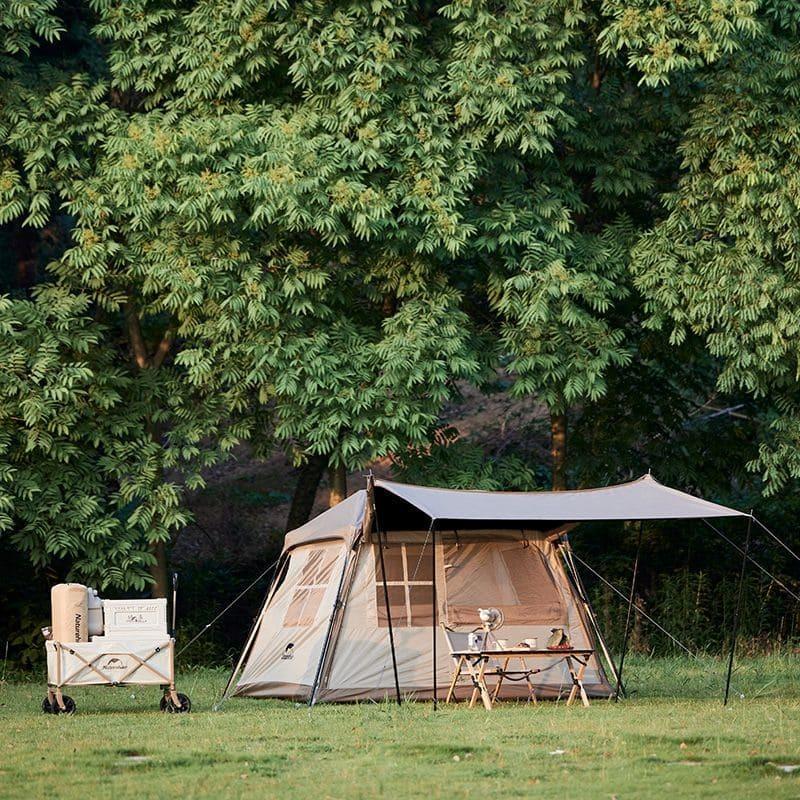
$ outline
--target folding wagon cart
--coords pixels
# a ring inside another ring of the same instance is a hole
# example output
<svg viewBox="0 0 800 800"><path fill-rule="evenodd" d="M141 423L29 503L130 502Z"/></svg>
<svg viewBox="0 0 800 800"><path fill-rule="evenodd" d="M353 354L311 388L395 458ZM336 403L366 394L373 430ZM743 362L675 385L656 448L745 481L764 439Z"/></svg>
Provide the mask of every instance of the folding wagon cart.
<svg viewBox="0 0 800 800"><path fill-rule="evenodd" d="M189 697L175 690L174 654L175 640L171 637L157 643L131 642L100 644L93 642L68 642L46 641L48 680L47 696L43 699L42 708L45 713L74 713L76 706L74 700L62 691L65 686L107 685L112 686L141 685L160 685L165 690L159 706L161 710L172 713L184 713L192 709Z"/></svg>
<svg viewBox="0 0 800 800"><path fill-rule="evenodd" d="M192 708L189 697L176 691L174 661L176 640L166 630L166 600L100 600L93 590L79 584L60 584L52 589L53 629L45 629L48 683L47 694L42 703L44 713L73 714L76 708L74 700L63 692L64 687L96 685L118 686L139 685L159 685L163 688L160 710L171 713L186 713ZM175 595L173 591L172 631L175 627Z"/></svg>

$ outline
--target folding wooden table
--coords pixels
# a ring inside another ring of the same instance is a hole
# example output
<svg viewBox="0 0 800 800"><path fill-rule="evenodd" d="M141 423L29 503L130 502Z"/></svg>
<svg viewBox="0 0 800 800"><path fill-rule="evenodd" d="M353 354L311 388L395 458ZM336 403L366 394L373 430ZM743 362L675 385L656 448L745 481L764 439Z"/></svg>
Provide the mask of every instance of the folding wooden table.
<svg viewBox="0 0 800 800"><path fill-rule="evenodd" d="M479 695L486 710L491 710L499 694L503 682L506 678L518 680L524 677L528 684L531 701L536 702L535 688L530 677L555 667L559 663L564 662L569 672L572 684L566 705L571 705L579 695L583 705L589 707L589 700L583 684L583 678L589 659L594 653L593 649L545 650L524 648L469 650L453 651L451 654L456 663L445 703L453 701L458 682L465 672L471 680L473 689L469 704L470 709L475 706ZM537 660L552 661L555 657L557 663L537 668L528 664ZM486 681L487 676L497 676L497 682L491 693ZM512 661L518 661L521 668L508 669ZM493 666L490 662L499 662Z"/></svg>

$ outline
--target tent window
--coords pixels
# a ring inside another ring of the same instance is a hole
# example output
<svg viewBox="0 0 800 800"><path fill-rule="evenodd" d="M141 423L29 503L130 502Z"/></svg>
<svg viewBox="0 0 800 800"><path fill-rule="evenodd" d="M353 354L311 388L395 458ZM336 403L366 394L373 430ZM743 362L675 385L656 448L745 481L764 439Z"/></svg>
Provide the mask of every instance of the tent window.
<svg viewBox="0 0 800 800"><path fill-rule="evenodd" d="M389 606L393 627L431 627L433 592L431 553L430 546L400 544L383 549L389 599ZM374 548L375 568L375 583L378 623L380 627L388 627L388 618L386 607L380 561L380 553L375 544Z"/></svg>
<svg viewBox="0 0 800 800"><path fill-rule="evenodd" d="M331 578L337 555L335 551L317 549L309 552L300 574L283 622L283 627L310 627L314 622Z"/></svg>
<svg viewBox="0 0 800 800"><path fill-rule="evenodd" d="M515 625L565 623L566 612L556 580L543 552L533 544L527 547L517 543L487 543L445 548L447 613L448 623L452 625L479 625L478 608L492 606L502 609L506 623Z"/></svg>

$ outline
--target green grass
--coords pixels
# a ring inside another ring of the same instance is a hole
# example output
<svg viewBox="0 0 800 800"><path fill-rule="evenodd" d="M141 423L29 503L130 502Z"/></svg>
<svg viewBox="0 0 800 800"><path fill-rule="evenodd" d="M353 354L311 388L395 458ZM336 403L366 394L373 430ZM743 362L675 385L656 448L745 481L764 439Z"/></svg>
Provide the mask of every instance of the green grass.
<svg viewBox="0 0 800 800"><path fill-rule="evenodd" d="M739 692L726 709L721 702L725 664L710 658L698 664L683 659L629 659L630 700L616 704L596 700L588 710L556 703L507 704L488 714L482 708L442 707L435 715L430 704L319 706L313 710L279 701L230 700L219 713L210 710L226 678L222 671L193 670L181 676L178 688L193 697L194 711L191 715L171 716L157 712L158 689L69 689L79 708L75 717L50 717L41 713L42 684L18 682L0 685L0 798L238 798L476 798L654 798L767 797L771 800L800 796L800 770L787 774L774 765L800 764L800 690L796 678L797 658L785 656L748 660L738 666L734 682Z"/></svg>

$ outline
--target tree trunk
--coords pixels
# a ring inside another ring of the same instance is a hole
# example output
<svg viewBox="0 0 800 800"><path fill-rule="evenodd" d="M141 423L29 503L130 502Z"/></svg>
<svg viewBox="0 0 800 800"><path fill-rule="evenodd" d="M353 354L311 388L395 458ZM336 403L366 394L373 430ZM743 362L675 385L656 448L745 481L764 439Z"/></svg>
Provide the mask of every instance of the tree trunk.
<svg viewBox="0 0 800 800"><path fill-rule="evenodd" d="M318 487L327 464L327 457L323 455L312 455L299 469L298 478L293 495L286 526L287 531L293 530L307 522L312 511Z"/></svg>
<svg viewBox="0 0 800 800"><path fill-rule="evenodd" d="M152 354L143 336L140 315L136 303L130 299L125 303L124 312L132 358L140 370L159 368L170 351L175 337L175 325L170 323ZM151 598L162 598L168 596L170 587L168 555L166 543L162 541L151 545L151 550L156 562L149 569L154 582L151 587ZM152 419L147 419L146 426L150 437L156 445L161 446L159 429ZM159 467L159 483L163 478L161 467Z"/></svg>
<svg viewBox="0 0 800 800"><path fill-rule="evenodd" d="M166 543L161 541L151 545L151 552L155 556L156 562L150 566L150 574L154 581L151 587L151 597L156 598L168 598L170 587L169 572Z"/></svg>
<svg viewBox="0 0 800 800"><path fill-rule="evenodd" d="M565 413L551 413L551 453L552 475L552 490L561 491L567 489L566 478L567 418Z"/></svg>
<svg viewBox="0 0 800 800"><path fill-rule="evenodd" d="M333 507L347 498L347 475L345 466L341 463L336 466L329 469L330 493L329 506Z"/></svg>

